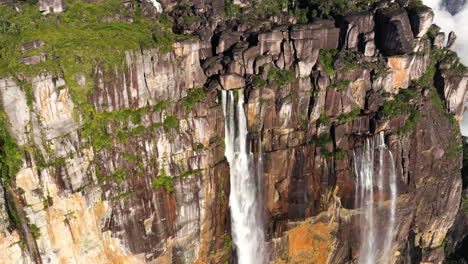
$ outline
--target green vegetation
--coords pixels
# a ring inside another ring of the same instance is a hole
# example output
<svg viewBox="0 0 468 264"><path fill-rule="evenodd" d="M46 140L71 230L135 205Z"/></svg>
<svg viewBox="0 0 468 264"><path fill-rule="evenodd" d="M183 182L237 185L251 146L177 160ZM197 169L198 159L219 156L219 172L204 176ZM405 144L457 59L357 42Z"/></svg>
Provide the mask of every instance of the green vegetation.
<svg viewBox="0 0 468 264"><path fill-rule="evenodd" d="M53 167L64 167L66 164L66 159L62 157L61 158L57 158L52 160L48 162L46 162L42 159L37 159L36 165L39 169Z"/></svg>
<svg viewBox="0 0 468 264"><path fill-rule="evenodd" d="M412 100L415 96L418 90L409 88L407 89L401 89L399 94L395 95L393 100L385 102L382 108L383 117L388 120L401 115L407 115L408 117L402 127L397 130L398 134L406 134L412 131L414 126L416 122L420 117L420 113L416 107L412 104Z"/></svg>
<svg viewBox="0 0 468 264"><path fill-rule="evenodd" d="M8 126L9 122L6 114L2 111L0 111L0 170L1 178L5 184L10 185L12 181L14 176L18 172L22 165L23 152L20 148L16 143L15 139L11 136L8 130Z"/></svg>
<svg viewBox="0 0 468 264"><path fill-rule="evenodd" d="M331 118L322 112L317 120L317 125L322 125L327 126L331 124Z"/></svg>
<svg viewBox="0 0 468 264"><path fill-rule="evenodd" d="M415 97L416 91L417 93L416 89L400 89L400 93L394 96L394 100L386 101L383 106L382 110L384 118L388 120L400 115L405 115L409 114L414 111L414 107L410 103L411 99Z"/></svg>
<svg viewBox="0 0 468 264"><path fill-rule="evenodd" d="M44 209L46 209L53 205L53 198L51 196L47 195L43 200L43 205Z"/></svg>
<svg viewBox="0 0 468 264"><path fill-rule="evenodd" d="M204 145L201 143L197 143L199 144L195 144L193 147L194 152L195 151L199 151L204 149Z"/></svg>
<svg viewBox="0 0 468 264"><path fill-rule="evenodd" d="M463 154L463 146L460 141L459 143L456 139L456 141L451 141L448 145L445 151L445 159L449 161L452 161L459 157Z"/></svg>
<svg viewBox="0 0 468 264"><path fill-rule="evenodd" d="M173 191L174 187L174 180L178 178L186 178L190 176L198 174L202 172L202 170L200 169L184 171L179 175L177 176L168 176L165 170L163 169L162 169L157 177L153 179L152 184L152 188L155 189L162 187L167 191Z"/></svg>
<svg viewBox="0 0 468 264"><path fill-rule="evenodd" d="M128 192L123 192L118 194L115 196L110 199L114 201L119 200L125 199L127 198L135 192L132 191L126 191Z"/></svg>
<svg viewBox="0 0 468 264"><path fill-rule="evenodd" d="M339 53L339 55L341 59L344 63L344 67L343 70L351 70L359 67L359 58L357 53L349 50L343 50L343 51Z"/></svg>
<svg viewBox="0 0 468 264"><path fill-rule="evenodd" d="M259 75L251 75L251 83L254 87L259 88L263 88L267 86L267 82Z"/></svg>
<svg viewBox="0 0 468 264"><path fill-rule="evenodd" d="M206 94L202 86L198 88L193 88L189 90L188 91L188 95L181 99L183 107L187 110L189 110L193 109L196 103L206 98Z"/></svg>
<svg viewBox="0 0 468 264"><path fill-rule="evenodd" d="M238 17L241 13L241 9L239 5L234 4L230 1L226 1L226 5L224 9L224 13L227 18L234 18Z"/></svg>
<svg viewBox="0 0 468 264"><path fill-rule="evenodd" d="M344 123L350 121L355 120L360 117L359 116L361 112L361 111L360 107L354 107L351 112L347 113L348 114L343 114L338 117L338 121L341 123Z"/></svg>
<svg viewBox="0 0 468 264"><path fill-rule="evenodd" d="M184 24L189 25L196 23L198 23L202 21L202 19L200 17L196 16L183 16L183 18Z"/></svg>
<svg viewBox="0 0 468 264"><path fill-rule="evenodd" d="M162 123L154 123L149 126L140 125L136 126L121 125L129 122L135 125L139 124L143 116L156 110L165 109L168 103L167 101L159 101L154 107L144 107L137 109L132 109L128 108L110 112L96 112L90 104L82 105L87 107L83 114L84 120L81 132L84 138L88 138L95 151L110 147L113 140L117 140L119 142L123 142L132 136L141 136L154 130L154 129L163 128L167 132L179 126L179 119L174 116L167 116Z"/></svg>
<svg viewBox="0 0 468 264"><path fill-rule="evenodd" d="M335 89L337 89L337 91L343 91L349 86L351 82L350 81L346 81L340 80L342 81L337 81L331 84L328 88Z"/></svg>
<svg viewBox="0 0 468 264"><path fill-rule="evenodd" d="M281 69L273 68L268 72L267 79L269 80L273 80L279 87L285 86L293 82L296 78L294 69L286 70L288 69Z"/></svg>
<svg viewBox="0 0 468 264"><path fill-rule="evenodd" d="M408 6L412 8L416 7L420 7L424 6L424 4L422 0L410 0L408 4Z"/></svg>
<svg viewBox="0 0 468 264"><path fill-rule="evenodd" d="M333 141L331 136L330 133L323 133L321 134L312 140L312 142L316 144L318 146L323 147L325 146Z"/></svg>
<svg viewBox="0 0 468 264"><path fill-rule="evenodd" d="M0 69L0 77L14 77L21 80L29 76L36 76L41 73L49 72L56 76L63 77L71 88L71 93L75 103L80 104L86 102L86 96L93 85L91 75L92 71L98 66L102 69L109 70L125 66L125 52L129 50L137 50L144 48L159 47L161 52L166 52L172 49L172 43L181 37L172 33L170 24L167 18L162 17L161 21L151 21L136 14L131 14L130 9L126 8L117 0L108 0L96 3L84 3L78 0L72 0L67 3L66 11L60 14L42 15L36 5L26 3L21 6L21 11L17 12L13 6L0 5ZM20 57L40 53L45 54L47 61L34 65L26 65L19 62ZM46 43L37 50L29 51L23 53L21 49L22 45L35 40L40 40ZM133 17L133 22L122 22L115 19L116 15ZM86 86L82 86L77 83L78 76L85 76L87 80Z"/></svg>
<svg viewBox="0 0 468 264"><path fill-rule="evenodd" d="M338 50L334 49L328 49L330 50L325 49L321 49L319 52L319 62L322 66L324 70L327 74L332 75L335 71L335 69L333 65L334 59L338 52Z"/></svg>
<svg viewBox="0 0 468 264"><path fill-rule="evenodd" d="M321 0L311 0L307 2L308 6L312 11L310 16L318 16L318 15L327 17L332 16L343 15L347 13L354 12L362 11L366 9L366 7L377 1L375 0L355 0L351 1L337 0L329 0L325 1Z"/></svg>
<svg viewBox="0 0 468 264"><path fill-rule="evenodd" d="M432 24L430 28L429 29L426 34L427 34L427 35L430 39L434 39L438 32L439 34L440 30L440 27L435 24Z"/></svg>
<svg viewBox="0 0 468 264"><path fill-rule="evenodd" d="M164 119L163 124L163 126L166 131L170 131L168 130L176 128L179 126L179 122L180 122L178 118L174 116L168 116Z"/></svg>
<svg viewBox="0 0 468 264"><path fill-rule="evenodd" d="M34 239L36 239L37 241L38 237L39 239L41 235L40 230L37 226L38 225L32 224L29 226L32 236L33 234Z"/></svg>

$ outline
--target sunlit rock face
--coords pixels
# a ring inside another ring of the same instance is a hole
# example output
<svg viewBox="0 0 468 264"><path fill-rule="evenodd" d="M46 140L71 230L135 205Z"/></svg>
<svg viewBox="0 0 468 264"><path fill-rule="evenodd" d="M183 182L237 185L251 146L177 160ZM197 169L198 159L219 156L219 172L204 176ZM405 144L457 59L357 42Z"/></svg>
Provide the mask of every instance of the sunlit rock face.
<svg viewBox="0 0 468 264"><path fill-rule="evenodd" d="M235 1L236 7L217 0L195 1L185 4L163 0L141 3L141 16L159 19L170 18L177 33L198 36L175 41L170 50L150 48L125 52L125 68L117 69L97 67L90 76L76 75L74 83L68 83L63 75L44 72L27 79L0 78L0 105L7 118L9 134L24 151L19 170L10 184L2 180L0 191L0 258L2 263L185 263L207 264L239 263L246 259L251 263L440 263L445 259L444 243L450 243L454 253L463 238L459 233L466 229L466 216L462 214L461 139L457 122L464 110L468 82L465 68L459 67L455 54L446 49L443 34L430 31L434 13L428 8L383 1L340 16L332 14L300 23L300 16L283 7L264 19L257 19L251 1ZM361 197L363 177L372 174L373 181ZM246 207L235 207L231 199L248 196ZM89 89L82 102L76 100L76 89ZM248 186L230 185L246 174ZM365 165L369 173L362 173L362 153L368 153ZM379 245L371 255L368 246L373 240ZM240 229L245 236L239 240L235 232ZM243 221L249 225L239 227L235 224ZM235 111L226 111L229 104Z"/></svg>

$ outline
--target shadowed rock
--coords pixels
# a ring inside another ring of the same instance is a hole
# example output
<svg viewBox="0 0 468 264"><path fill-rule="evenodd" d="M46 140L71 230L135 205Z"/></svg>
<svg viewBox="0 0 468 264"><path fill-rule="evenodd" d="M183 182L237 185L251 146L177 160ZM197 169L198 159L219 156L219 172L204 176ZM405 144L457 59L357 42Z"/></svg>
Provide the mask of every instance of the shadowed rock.
<svg viewBox="0 0 468 264"><path fill-rule="evenodd" d="M406 54L412 52L414 39L411 29L411 25L407 14L404 9L392 10L386 9L378 12L376 18L376 40L377 48L385 55L389 56Z"/></svg>

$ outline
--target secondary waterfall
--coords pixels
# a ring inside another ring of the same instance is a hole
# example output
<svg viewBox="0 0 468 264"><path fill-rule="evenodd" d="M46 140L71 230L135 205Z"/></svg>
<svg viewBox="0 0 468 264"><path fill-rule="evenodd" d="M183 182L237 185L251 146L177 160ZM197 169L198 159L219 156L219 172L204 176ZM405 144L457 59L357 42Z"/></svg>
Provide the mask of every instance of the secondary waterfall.
<svg viewBox="0 0 468 264"><path fill-rule="evenodd" d="M356 176L356 208L361 208L362 212L359 223L361 228L361 244L359 264L392 263L392 256L391 251L396 219L396 205L397 191L395 165L392 153L385 144L384 131L374 138L366 138L365 144L362 148L355 151L354 156L354 164ZM388 219L388 223L385 227L379 226L379 214L386 214L386 218L380 216L380 219ZM377 157L378 163L374 162ZM389 200L388 205L385 201Z"/></svg>
<svg viewBox="0 0 468 264"><path fill-rule="evenodd" d="M230 194L229 201L231 214L232 232L232 236L236 249L239 264L261 264L265 263L264 236L264 231L261 216L261 205L257 193L258 191L255 170L253 167L253 158L248 140L247 121L244 109L244 100L243 89L238 94L237 102L232 91L222 91L222 103L225 121L225 143L226 147L225 154L230 166Z"/></svg>

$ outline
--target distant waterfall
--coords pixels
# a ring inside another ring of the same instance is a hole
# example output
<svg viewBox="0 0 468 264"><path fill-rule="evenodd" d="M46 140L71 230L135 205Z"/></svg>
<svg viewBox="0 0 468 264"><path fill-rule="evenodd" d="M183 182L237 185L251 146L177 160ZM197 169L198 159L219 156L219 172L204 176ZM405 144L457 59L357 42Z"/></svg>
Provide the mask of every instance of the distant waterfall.
<svg viewBox="0 0 468 264"><path fill-rule="evenodd" d="M247 139L248 133L246 116L244 110L244 100L243 91L241 90L238 97L237 102L232 91L222 91L222 102L225 121L225 143L226 147L225 154L230 166L230 194L229 201L231 213L232 233L233 241L235 245L239 264L261 264L265 263L264 236L263 226L261 216L261 205L257 195L258 191L253 163L253 157Z"/></svg>
<svg viewBox="0 0 468 264"><path fill-rule="evenodd" d="M362 214L360 218L361 236L361 245L359 261L360 264L372 264L379 263L383 264L392 263L392 248L393 236L396 220L396 205L397 191L395 165L392 153L385 144L384 131L374 138L367 138L363 147L355 151L354 156L354 164L356 176L356 207L362 209ZM387 214L388 223L386 227L379 226L379 213ZM388 199L389 201L388 205L383 203ZM378 163L374 162L376 157L378 158ZM375 196L379 197L376 202Z"/></svg>

